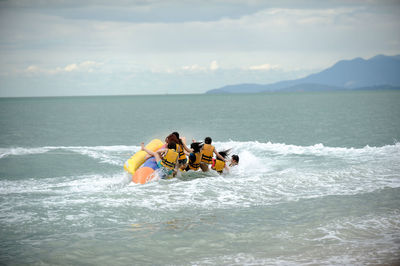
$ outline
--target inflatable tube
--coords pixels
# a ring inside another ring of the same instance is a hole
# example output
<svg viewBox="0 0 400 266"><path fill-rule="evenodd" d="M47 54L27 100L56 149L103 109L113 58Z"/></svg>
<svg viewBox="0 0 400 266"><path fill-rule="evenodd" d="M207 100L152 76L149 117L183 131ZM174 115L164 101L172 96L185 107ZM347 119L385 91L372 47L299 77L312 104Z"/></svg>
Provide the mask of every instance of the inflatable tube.
<svg viewBox="0 0 400 266"><path fill-rule="evenodd" d="M154 169L152 170L157 170L158 168L156 160L154 157L152 157L148 159L143 164L141 167L148 167Z"/></svg>
<svg viewBox="0 0 400 266"><path fill-rule="evenodd" d="M146 153L147 152L139 150L141 151L136 152L132 157L125 162L124 166L124 170L133 175L139 167L143 164L145 160ZM147 150L156 151L163 146L164 143L161 140L157 139L153 139L150 143L146 145Z"/></svg>
<svg viewBox="0 0 400 266"><path fill-rule="evenodd" d="M154 157L147 159L146 161L135 173L132 178L132 182L139 184L144 184L152 180L155 176L154 171L158 168L157 163Z"/></svg>
<svg viewBox="0 0 400 266"><path fill-rule="evenodd" d="M135 173L132 178L132 182L139 184L144 184L150 181L155 177L155 173L154 172L155 170L149 167L140 167Z"/></svg>

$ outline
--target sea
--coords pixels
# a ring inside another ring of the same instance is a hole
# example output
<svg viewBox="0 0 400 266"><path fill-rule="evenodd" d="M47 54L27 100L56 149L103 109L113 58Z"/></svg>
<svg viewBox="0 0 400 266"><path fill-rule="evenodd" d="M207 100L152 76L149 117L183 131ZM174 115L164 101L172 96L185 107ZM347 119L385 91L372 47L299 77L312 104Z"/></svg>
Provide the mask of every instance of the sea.
<svg viewBox="0 0 400 266"><path fill-rule="evenodd" d="M201 95L101 96L95 97L0 98L0 265L400 265L400 91L376 91L304 92L288 93ZM156 138L163 139L175 130L189 142L211 137L217 150L229 149L240 157L239 165L220 175L212 171L180 173L176 178L151 182L143 185L131 183L132 177L123 170L124 162L139 150L141 142L147 143Z"/></svg>

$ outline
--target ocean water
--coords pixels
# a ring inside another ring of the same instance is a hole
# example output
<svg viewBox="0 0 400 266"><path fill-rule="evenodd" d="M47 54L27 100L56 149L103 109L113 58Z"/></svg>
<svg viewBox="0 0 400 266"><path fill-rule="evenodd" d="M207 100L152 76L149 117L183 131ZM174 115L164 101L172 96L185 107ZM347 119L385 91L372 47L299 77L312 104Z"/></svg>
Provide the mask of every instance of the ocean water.
<svg viewBox="0 0 400 266"><path fill-rule="evenodd" d="M0 265L394 265L400 262L400 132L400 91L358 91L350 92L251 94L247 95L187 95L0 99ZM240 156L240 164L225 175L195 172L183 174L174 179L157 181L142 185L131 184L130 176L123 171L123 163L140 148L140 142L148 142L154 138L164 139L171 131L178 131L189 140L201 140L210 135L217 150L232 148L232 152Z"/></svg>

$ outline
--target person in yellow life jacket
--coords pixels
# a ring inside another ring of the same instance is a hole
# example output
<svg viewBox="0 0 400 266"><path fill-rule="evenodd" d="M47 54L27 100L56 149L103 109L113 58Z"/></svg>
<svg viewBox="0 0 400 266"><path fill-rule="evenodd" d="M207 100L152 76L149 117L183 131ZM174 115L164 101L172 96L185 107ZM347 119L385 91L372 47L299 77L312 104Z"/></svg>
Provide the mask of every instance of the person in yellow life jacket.
<svg viewBox="0 0 400 266"><path fill-rule="evenodd" d="M201 154L201 150L202 144L198 142L193 142L191 145L191 151L192 151L189 156L189 161L187 166L185 170L187 171L191 170L196 171L200 168Z"/></svg>
<svg viewBox="0 0 400 266"><path fill-rule="evenodd" d="M211 169L216 171L220 174L222 174L225 169L228 173L229 172L229 168L225 160L222 160L217 157L218 158L213 158L212 161ZM229 150L227 150L219 152L220 155L225 159L229 152Z"/></svg>
<svg viewBox="0 0 400 266"><path fill-rule="evenodd" d="M223 161L225 161L225 159L218 153L213 145L211 145L212 141L213 140L209 137L206 137L204 141L205 145L204 143L201 153L201 161L200 166L203 172L204 171L205 172L209 170L209 166L212 162L213 155L215 154L217 158L218 158Z"/></svg>
<svg viewBox="0 0 400 266"><path fill-rule="evenodd" d="M179 154L178 164L180 165L177 167L183 170L186 169L187 165L187 158L186 154L190 154L192 151L186 146L185 139L181 139L178 132L174 132L171 134L175 135L178 141L177 144L177 151Z"/></svg>
<svg viewBox="0 0 400 266"><path fill-rule="evenodd" d="M173 134L169 134L165 139L165 143L162 148L167 148L168 144L168 143L173 142L178 143L179 141L177 137ZM146 160L154 155L147 154L145 157L145 161Z"/></svg>
<svg viewBox="0 0 400 266"><path fill-rule="evenodd" d="M172 175L175 176L177 172L178 168L178 159L179 155L177 151L176 150L176 146L177 146L175 142L169 142L167 148L164 148L154 152L145 148L144 143L141 143L141 149L150 155L155 157L157 164L158 168L156 171L160 178L163 179L167 178Z"/></svg>

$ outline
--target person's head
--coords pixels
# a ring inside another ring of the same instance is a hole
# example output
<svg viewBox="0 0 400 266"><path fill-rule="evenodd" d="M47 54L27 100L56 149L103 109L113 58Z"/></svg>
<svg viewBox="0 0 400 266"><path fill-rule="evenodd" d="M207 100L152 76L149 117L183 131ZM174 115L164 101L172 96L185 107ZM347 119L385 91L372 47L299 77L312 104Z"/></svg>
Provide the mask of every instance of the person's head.
<svg viewBox="0 0 400 266"><path fill-rule="evenodd" d="M172 132L173 136L174 134L179 140L179 133L177 132Z"/></svg>
<svg viewBox="0 0 400 266"><path fill-rule="evenodd" d="M190 146L194 153L199 153L202 147L203 146L201 142L192 142Z"/></svg>
<svg viewBox="0 0 400 266"><path fill-rule="evenodd" d="M179 143L179 139L175 136L177 135L171 134L167 136L165 140L166 143L172 142Z"/></svg>
<svg viewBox="0 0 400 266"><path fill-rule="evenodd" d="M237 155L232 155L231 160L232 165L237 165L239 162L239 156Z"/></svg>
<svg viewBox="0 0 400 266"><path fill-rule="evenodd" d="M171 141L169 142L168 143L168 147L167 145L168 149L172 149L176 150L176 142Z"/></svg>
<svg viewBox="0 0 400 266"><path fill-rule="evenodd" d="M205 144L211 144L212 143L212 139L210 137L206 137L204 141Z"/></svg>
<svg viewBox="0 0 400 266"><path fill-rule="evenodd" d="M174 132L170 134L172 134L175 135L178 141L177 144L182 144L182 141L179 137L179 133L178 132Z"/></svg>

